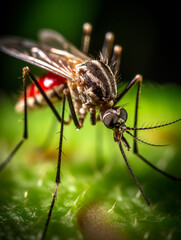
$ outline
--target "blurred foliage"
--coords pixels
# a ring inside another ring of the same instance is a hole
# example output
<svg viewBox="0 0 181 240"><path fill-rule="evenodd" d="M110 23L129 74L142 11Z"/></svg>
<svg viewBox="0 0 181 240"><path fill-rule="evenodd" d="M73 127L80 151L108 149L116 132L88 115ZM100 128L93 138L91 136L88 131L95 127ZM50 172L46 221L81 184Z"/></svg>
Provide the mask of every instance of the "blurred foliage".
<svg viewBox="0 0 181 240"><path fill-rule="evenodd" d="M179 240L181 235L181 184L168 179L156 172L137 158L131 151L126 154L134 172L152 204L149 208L140 194L125 165L117 145L113 141L112 132L99 123L95 126L90 125L88 116L82 130L76 132L75 125L65 126L63 148L62 177L50 225L48 230L47 239L57 240L62 239L66 240L93 239L122 239L127 240L154 239ZM58 151L59 125L48 108L29 112L28 120L29 138L7 167L0 174L0 239L33 239L39 239L43 230L55 185L56 163ZM143 85L139 111L139 126L153 125L174 120L181 116L180 101L180 94L181 90L178 86L168 85L163 86L150 83ZM181 163L180 159L181 151L180 145L181 139L181 122L158 130L139 132L139 137L149 142L160 144L171 143L168 147L156 148L139 143L139 151L154 164L172 175L180 177ZM23 124L22 116L14 112L15 97L1 94L0 105L0 157L1 163L21 137ZM124 106L128 112L127 126L132 126L136 92L136 88L130 91L123 99L120 104ZM131 145L133 140L130 136L126 136ZM57 104L57 109L61 111L61 104ZM65 112L68 118L68 105Z"/></svg>

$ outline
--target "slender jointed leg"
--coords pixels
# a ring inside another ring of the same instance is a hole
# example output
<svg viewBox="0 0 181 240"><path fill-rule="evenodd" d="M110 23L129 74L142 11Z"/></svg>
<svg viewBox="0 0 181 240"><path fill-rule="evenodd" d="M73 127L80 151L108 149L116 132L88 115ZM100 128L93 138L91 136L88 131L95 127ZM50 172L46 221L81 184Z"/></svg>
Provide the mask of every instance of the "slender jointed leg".
<svg viewBox="0 0 181 240"><path fill-rule="evenodd" d="M95 125L96 123L96 109L93 107L89 109L90 113L90 121L92 125Z"/></svg>
<svg viewBox="0 0 181 240"><path fill-rule="evenodd" d="M138 83L138 85L136 99L135 113L134 120L134 128L138 127L137 126L138 114L138 107L141 90L142 78L143 77L140 77ZM135 139L137 136L137 132L138 131L134 130L134 138L135 136L134 141L134 151L137 151L137 143Z"/></svg>
<svg viewBox="0 0 181 240"><path fill-rule="evenodd" d="M60 122L61 122L61 118L59 114L54 106L50 100L47 96L45 92L43 90L34 76L31 72L29 68L28 67L24 67L23 70L23 76L26 76L26 74L29 76L32 81L36 86L43 97L50 108L58 120Z"/></svg>
<svg viewBox="0 0 181 240"><path fill-rule="evenodd" d="M24 67L23 70L23 79L24 103L24 131L23 136L21 140L16 146L6 159L0 165L0 171L8 164L15 154L19 149L27 138L28 138L27 129L27 102L26 85L26 75L28 75L32 81L36 86L50 108L58 120L59 121L61 122L61 118L59 114L54 106L43 90L34 76L28 67ZM71 118L67 121L64 121L64 124L68 124L70 123L72 118L70 117Z"/></svg>
<svg viewBox="0 0 181 240"><path fill-rule="evenodd" d="M60 134L59 149L57 165L57 170L55 182L56 182L55 190L53 195L52 202L50 206L50 207L47 219L41 239L44 240L46 235L49 224L51 217L55 202L55 200L57 196L58 187L61 181L60 176L61 168L62 152L63 135L64 120L65 104L65 100L66 96L64 94L63 101L62 114L62 118L60 130Z"/></svg>
<svg viewBox="0 0 181 240"><path fill-rule="evenodd" d="M142 76L140 75L136 75L135 77L125 88L116 98L114 106L115 105L116 105L125 94L138 82L141 83L142 81Z"/></svg>
<svg viewBox="0 0 181 240"><path fill-rule="evenodd" d="M121 142L119 142L119 147L123 157L130 172L136 184L144 198L148 205L150 206L151 204L148 199L146 195L140 185L130 166L126 156L123 149Z"/></svg>
<svg viewBox="0 0 181 240"><path fill-rule="evenodd" d="M15 154L20 148L24 142L28 137L28 129L27 124L28 126L27 115L27 104L26 87L26 78L24 72L23 73L23 83L24 99L24 127L23 136L21 140L20 141L9 155L5 160L5 161L0 164L0 171L9 163Z"/></svg>
<svg viewBox="0 0 181 240"><path fill-rule="evenodd" d="M134 128L137 124L137 113L139 97L140 93L142 80L142 76L140 75L136 75L135 77L125 88L118 96L116 99L116 103L131 89L134 84L138 82L139 83L138 88L136 102L136 108L135 117ZM128 161L123 149L121 142L118 142L120 150L127 166L135 182L141 193L148 205L152 205L151 204L148 199L146 195L141 187L141 186L138 181L131 168ZM125 140L126 141L126 145L128 148L129 151L129 145L124 137L122 137L123 144ZM134 131L134 135L136 138L136 134Z"/></svg>
<svg viewBox="0 0 181 240"><path fill-rule="evenodd" d="M134 131L134 152L137 156L151 167L160 173L169 178L176 181L181 181L181 178L178 178L171 175L163 171L155 166L146 159L140 154L139 155L137 143L136 137L137 139L137 132L136 128L137 128L138 117L138 113L139 101L141 89L142 78L141 78L138 83L139 83L137 91L136 102L135 108L134 125L135 130ZM178 119L177 121L179 121Z"/></svg>
<svg viewBox="0 0 181 240"><path fill-rule="evenodd" d="M79 129L82 127L82 123L81 125L80 122L77 117L76 114L74 106L72 100L69 90L70 89L65 89L64 92L65 96L66 95L68 102L71 115L72 120L73 119L74 124L78 130Z"/></svg>

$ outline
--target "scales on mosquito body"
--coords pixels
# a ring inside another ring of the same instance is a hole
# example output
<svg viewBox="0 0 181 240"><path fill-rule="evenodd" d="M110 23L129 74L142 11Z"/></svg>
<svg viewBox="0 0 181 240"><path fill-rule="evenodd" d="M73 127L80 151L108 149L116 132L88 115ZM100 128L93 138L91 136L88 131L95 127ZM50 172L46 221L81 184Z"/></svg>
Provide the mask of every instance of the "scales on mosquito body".
<svg viewBox="0 0 181 240"><path fill-rule="evenodd" d="M143 141L137 137L137 131L160 128L173 124L181 120L181 118L172 122L155 126L142 128L138 127L138 109L142 80L142 75L137 75L119 94L117 91L118 79L118 75L121 57L122 47L118 45L113 46L114 36L110 31L105 35L105 39L99 61L88 56L92 26L86 22L83 27L83 37L81 51L80 51L70 43L60 34L51 30L42 30L39 34L39 43L24 39L15 37L5 37L0 40L0 49L6 53L15 57L42 68L46 69L48 73L36 79L28 67L23 67L23 84L24 88L23 93L16 106L17 111L24 111L24 130L22 139L16 146L4 162L0 166L0 171L4 168L21 146L28 136L27 121L27 109L48 105L57 119L61 122L60 133L59 151L57 164L56 185L46 223L43 232L42 239L45 238L55 201L60 181L60 175L62 152L63 133L64 125L70 124L72 119L77 130L83 127L84 120L89 112L91 125L95 125L97 121L102 121L105 126L113 131L113 136L114 140L118 145L123 158L137 186L148 205L150 205L149 201L138 181L130 166L124 150L123 145L128 150L132 149L124 136L127 134L133 137L134 143L133 151L137 156L154 169L169 178L174 180L181 181L181 179L173 176L156 167L146 159L138 152L137 143L139 141L146 144L154 146L162 146L153 144ZM119 106L119 102L124 96L135 84L138 84L136 99L134 118L134 122L132 127L127 126L126 123L128 116L127 112L123 107ZM64 121L65 103L67 99L70 111L70 116L68 121ZM63 101L62 114L60 116L53 104L58 101ZM26 86L26 78L27 74L33 83L28 89Z"/></svg>

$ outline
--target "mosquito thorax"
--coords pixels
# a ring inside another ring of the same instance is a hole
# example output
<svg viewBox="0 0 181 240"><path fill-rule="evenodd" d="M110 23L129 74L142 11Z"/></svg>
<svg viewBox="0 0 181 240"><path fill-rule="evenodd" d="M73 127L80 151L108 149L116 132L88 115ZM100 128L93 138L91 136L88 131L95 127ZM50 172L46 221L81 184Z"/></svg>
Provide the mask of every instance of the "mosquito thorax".
<svg viewBox="0 0 181 240"><path fill-rule="evenodd" d="M108 109L103 115L102 120L105 126L110 129L118 128L126 122L127 118L127 112L124 108L120 107L113 107L115 108Z"/></svg>
<svg viewBox="0 0 181 240"><path fill-rule="evenodd" d="M100 60L93 60L82 63L76 66L76 73L79 77L80 78L82 83L84 96L87 102L86 103L92 102L90 101L97 103L101 101L102 102L110 102L110 101L115 99L117 95L117 85L115 77L112 71L109 66L102 61Z"/></svg>

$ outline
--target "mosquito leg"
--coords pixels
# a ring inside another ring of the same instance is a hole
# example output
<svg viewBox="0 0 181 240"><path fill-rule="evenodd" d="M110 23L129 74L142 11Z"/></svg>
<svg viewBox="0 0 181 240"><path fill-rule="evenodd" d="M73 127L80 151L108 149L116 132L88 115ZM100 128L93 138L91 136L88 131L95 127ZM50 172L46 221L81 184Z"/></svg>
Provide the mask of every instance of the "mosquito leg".
<svg viewBox="0 0 181 240"><path fill-rule="evenodd" d="M139 82L137 91L136 100L135 112L134 121L134 125L135 129L137 127L138 115L138 108L140 96L141 91L142 77ZM137 150L137 143L135 138L134 140L134 148L136 152ZM136 139L137 135L137 131L135 130L134 130L134 136Z"/></svg>
<svg viewBox="0 0 181 240"><path fill-rule="evenodd" d="M125 88L118 96L116 99L116 103L115 104L129 91L134 84L138 82L139 83L137 93L136 102L136 106L135 117L134 126L138 125L137 124L138 108L138 106L140 93L141 89L142 77L141 75L136 75L135 77ZM122 147L122 145L120 141L119 143L119 147L124 159L129 170L135 182L141 193L148 205L152 205L151 204L148 199L146 195L140 185L129 164L129 163ZM136 132L134 132L134 136L136 137Z"/></svg>
<svg viewBox="0 0 181 240"><path fill-rule="evenodd" d="M116 98L114 106L115 105L116 105L125 94L126 94L138 81L140 86L142 81L142 76L140 75L136 75L135 77L125 88Z"/></svg>
<svg viewBox="0 0 181 240"><path fill-rule="evenodd" d="M43 97L50 108L58 120L60 122L61 122L61 118L59 114L54 106L50 100L47 96L45 92L43 90L34 76L31 72L29 68L28 67L24 67L23 70L23 75L24 77L27 73L28 75L32 81L36 86Z"/></svg>
<svg viewBox="0 0 181 240"><path fill-rule="evenodd" d="M59 149L58 157L57 168L56 178L55 180L56 184L55 189L52 200L49 211L47 219L41 239L44 240L46 235L49 224L51 217L55 202L55 200L57 196L58 187L61 181L60 176L61 168L62 152L63 135L64 120L65 104L66 97L64 94L63 99L62 116L61 126L60 128L60 132Z"/></svg>
<svg viewBox="0 0 181 240"><path fill-rule="evenodd" d="M67 88L68 89L64 89L64 93L67 97L68 102L70 110L72 121L73 119L74 124L78 130L79 129L82 128L85 117L86 117L87 111L86 112L83 108L82 111L84 112L80 113L79 111L79 120L77 117L76 113L75 108L72 101L72 97L71 97L69 89Z"/></svg>
<svg viewBox="0 0 181 240"><path fill-rule="evenodd" d="M110 58L113 45L114 39L114 34L110 32L107 32L105 36L105 38L102 50L102 61L108 64Z"/></svg>
<svg viewBox="0 0 181 240"><path fill-rule="evenodd" d="M23 136L21 140L20 141L9 155L5 160L5 161L0 164L0 171L9 163L15 154L17 152L24 142L28 137L27 117L27 104L26 87L26 78L24 74L23 75L23 84L24 100L24 127Z"/></svg>
<svg viewBox="0 0 181 240"><path fill-rule="evenodd" d="M90 40L92 29L92 25L88 23L85 23L83 26L83 33L82 44L81 49L83 53L88 54L90 42Z"/></svg>
<svg viewBox="0 0 181 240"><path fill-rule="evenodd" d="M138 181L131 168L131 166L130 166L126 156L123 149L121 142L117 143L119 144L119 147L123 157L125 161L129 171L130 171L131 174L136 184L145 200L150 207L151 204L143 190Z"/></svg>
<svg viewBox="0 0 181 240"><path fill-rule="evenodd" d="M92 125L95 125L96 123L96 112L95 107L94 109L93 107L89 109L90 113L90 121Z"/></svg>
<svg viewBox="0 0 181 240"><path fill-rule="evenodd" d="M163 175L173 180L177 181L181 181L181 178L178 178L171 175L158 168L151 163L141 155L140 155L138 151L138 147L137 142L135 138L137 138L137 130L134 130L134 146L133 150L136 155L147 164L155 170L162 174ZM136 102L135 109L134 124L134 128L136 128L137 127L138 117L139 97L140 99L141 85L142 81L143 80L139 81L139 83L137 91Z"/></svg>
<svg viewBox="0 0 181 240"><path fill-rule="evenodd" d="M80 129L82 126L80 119L78 121L78 118L77 118L74 106L72 100L69 90L70 89L64 89L64 94L66 95L68 102L71 114L71 118L72 118L75 125L77 129Z"/></svg>

